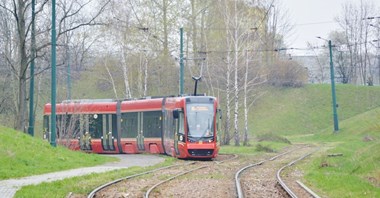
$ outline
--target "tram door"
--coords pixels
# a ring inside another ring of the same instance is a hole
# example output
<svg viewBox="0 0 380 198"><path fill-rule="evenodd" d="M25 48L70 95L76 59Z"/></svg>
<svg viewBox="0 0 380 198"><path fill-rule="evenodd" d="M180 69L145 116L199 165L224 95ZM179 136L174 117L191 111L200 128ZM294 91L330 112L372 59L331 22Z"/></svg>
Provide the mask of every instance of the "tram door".
<svg viewBox="0 0 380 198"><path fill-rule="evenodd" d="M178 142L181 141L181 142L184 141L184 119L183 112L178 110L174 110L173 112L174 124L174 150L176 153L176 155L180 155L178 146Z"/></svg>
<svg viewBox="0 0 380 198"><path fill-rule="evenodd" d="M143 130L144 122L143 118L144 112L139 112L138 114L137 131L137 135L136 139L138 148L138 150L143 151L141 150L145 150L144 143L144 135Z"/></svg>
<svg viewBox="0 0 380 198"><path fill-rule="evenodd" d="M115 137L113 133L112 115L110 114L105 114L103 115L102 116L102 132L101 141L102 147L104 151L113 151L115 150L115 146L114 141L115 143Z"/></svg>
<svg viewBox="0 0 380 198"><path fill-rule="evenodd" d="M89 115L81 115L80 118L80 138L79 136L80 149L86 151L90 151L92 150L91 139L92 138L90 133L89 126Z"/></svg>

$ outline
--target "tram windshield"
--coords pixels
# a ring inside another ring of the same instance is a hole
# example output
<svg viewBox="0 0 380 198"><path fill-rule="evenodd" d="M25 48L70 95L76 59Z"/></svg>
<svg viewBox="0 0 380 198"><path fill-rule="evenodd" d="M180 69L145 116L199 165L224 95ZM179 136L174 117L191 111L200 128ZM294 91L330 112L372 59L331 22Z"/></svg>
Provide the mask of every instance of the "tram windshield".
<svg viewBox="0 0 380 198"><path fill-rule="evenodd" d="M187 111L188 137L191 138L210 138L214 136L213 132L214 108L212 102L211 104L203 103L191 103L187 104Z"/></svg>

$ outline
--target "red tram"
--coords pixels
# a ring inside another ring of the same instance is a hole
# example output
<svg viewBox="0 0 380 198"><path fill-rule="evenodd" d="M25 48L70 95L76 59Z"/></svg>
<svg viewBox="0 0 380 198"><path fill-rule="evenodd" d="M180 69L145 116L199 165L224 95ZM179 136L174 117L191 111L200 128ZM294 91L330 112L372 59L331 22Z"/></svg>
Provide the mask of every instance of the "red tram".
<svg viewBox="0 0 380 198"><path fill-rule="evenodd" d="M207 96L184 96L182 97L168 97L148 98L128 100L75 100L65 101L56 105L57 143L65 145L74 150L83 150L88 152L101 153L160 153L179 158L216 158L219 148L218 133L221 114L216 98ZM46 104L44 110L44 130L48 139L49 137L49 124L51 112L51 104Z"/></svg>

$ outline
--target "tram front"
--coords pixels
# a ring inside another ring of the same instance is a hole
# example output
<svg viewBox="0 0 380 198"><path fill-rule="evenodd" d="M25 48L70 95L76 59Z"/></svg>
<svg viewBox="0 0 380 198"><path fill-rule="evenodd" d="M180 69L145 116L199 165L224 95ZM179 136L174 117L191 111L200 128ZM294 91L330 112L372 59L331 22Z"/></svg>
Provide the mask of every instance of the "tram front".
<svg viewBox="0 0 380 198"><path fill-rule="evenodd" d="M197 96L195 97L190 97L186 98L185 119L185 138L181 138L186 141L186 145L187 153L189 158L212 158L216 157L219 149L219 147L217 135L218 135L217 131L220 117L217 115L219 111L217 111L217 102L216 98L212 97L207 97Z"/></svg>

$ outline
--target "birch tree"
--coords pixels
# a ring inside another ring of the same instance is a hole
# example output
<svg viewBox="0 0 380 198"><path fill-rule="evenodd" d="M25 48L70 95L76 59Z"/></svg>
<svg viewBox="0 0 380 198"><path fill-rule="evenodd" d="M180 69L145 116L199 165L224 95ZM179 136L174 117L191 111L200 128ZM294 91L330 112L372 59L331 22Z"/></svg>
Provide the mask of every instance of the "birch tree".
<svg viewBox="0 0 380 198"><path fill-rule="evenodd" d="M245 55L244 51L248 49L249 45L249 34L251 34L253 22L248 17L248 16L252 17L252 11L253 9L248 6L242 1L233 1L235 2L224 1L224 18L226 30L226 43L227 47L226 60L227 67L226 74L226 106L227 110L226 127L226 138L228 138L229 131L231 105L230 102L233 101L234 106L233 110L234 142L234 146L239 146L241 138L239 128L239 117L240 101L239 97L242 90L241 83L243 82L239 79L246 79L242 75L241 68L242 70L241 64L242 60ZM233 73L233 82L231 82L231 73ZM230 98L230 94L234 94L231 100ZM228 143L229 139L225 139L226 143ZM230 88L233 86L232 91Z"/></svg>
<svg viewBox="0 0 380 198"><path fill-rule="evenodd" d="M226 83L225 85L226 89L225 93L226 97L226 106L225 104L226 112L226 116L224 138L224 144L229 145L231 137L230 136L230 131L231 125L230 127L231 117L231 106L230 102L231 102L230 96L231 92L230 88L231 86L231 76L230 78L232 68L231 57L230 52L231 54L231 39L229 36L230 32L228 28L230 23L230 16L226 14L229 13L229 8L228 1L224 1L224 5L222 5L222 8L225 14L224 15L224 21L226 29L226 43L226 59L225 57L226 63L226 74L225 72L226 78Z"/></svg>

